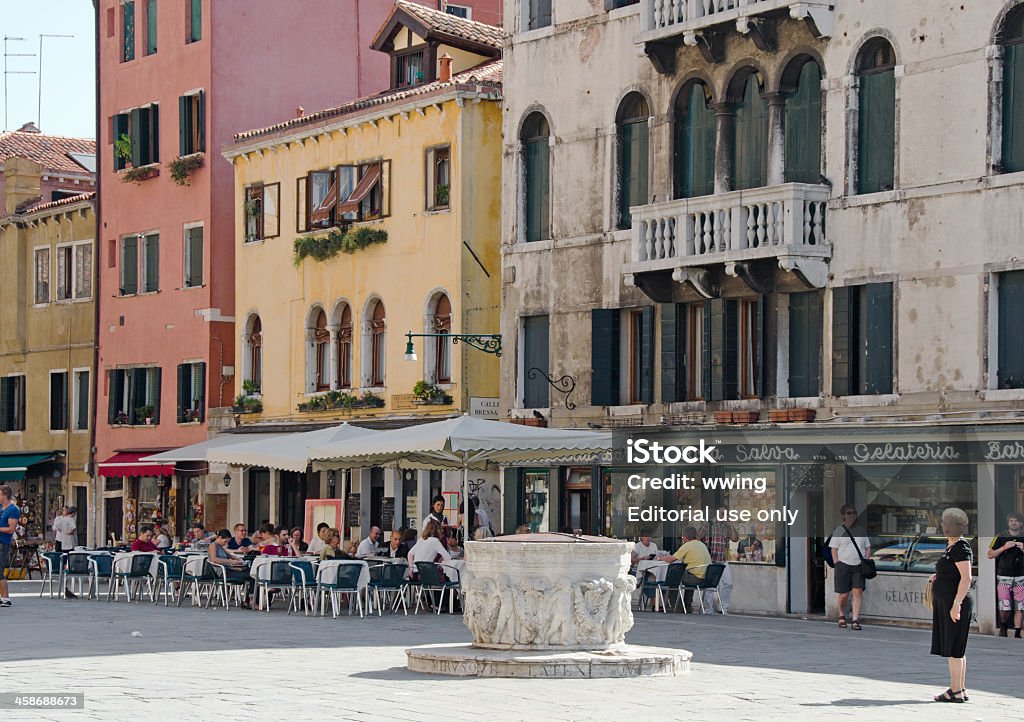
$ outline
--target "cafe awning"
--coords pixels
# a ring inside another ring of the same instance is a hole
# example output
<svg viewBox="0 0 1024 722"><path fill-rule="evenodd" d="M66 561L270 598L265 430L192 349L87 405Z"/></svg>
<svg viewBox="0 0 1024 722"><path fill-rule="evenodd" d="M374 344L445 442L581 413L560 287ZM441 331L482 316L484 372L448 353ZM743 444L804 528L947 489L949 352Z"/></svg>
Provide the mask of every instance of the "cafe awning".
<svg viewBox="0 0 1024 722"><path fill-rule="evenodd" d="M116 453L98 465L98 474L106 477L129 476L172 476L174 472L174 464L146 461L142 461L142 458L152 455L155 450L146 450L144 451L128 451Z"/></svg>
<svg viewBox="0 0 1024 722"><path fill-rule="evenodd" d="M147 463L169 463L176 464L182 462L207 462L207 452L212 449L218 449L243 444L257 442L263 442L280 437L285 435L278 433L270 433L266 434L223 434L205 441L141 457L140 461Z"/></svg>
<svg viewBox="0 0 1024 722"><path fill-rule="evenodd" d="M0 482L24 480L29 467L50 461L56 457L59 452L38 452L40 453L17 454L0 454Z"/></svg>

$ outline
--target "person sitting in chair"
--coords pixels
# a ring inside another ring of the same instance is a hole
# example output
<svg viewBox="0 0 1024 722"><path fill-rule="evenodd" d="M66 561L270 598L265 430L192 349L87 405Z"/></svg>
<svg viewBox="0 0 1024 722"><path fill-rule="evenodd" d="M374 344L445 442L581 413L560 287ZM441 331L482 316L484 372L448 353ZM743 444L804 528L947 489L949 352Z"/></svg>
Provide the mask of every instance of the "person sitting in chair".
<svg viewBox="0 0 1024 722"><path fill-rule="evenodd" d="M227 547L233 536L228 529L220 529L207 549L209 563L225 567L226 579L236 581L244 581L246 590L245 599L242 604L242 608L251 608L251 600L253 593L255 581L250 576L247 568L243 561L230 552Z"/></svg>

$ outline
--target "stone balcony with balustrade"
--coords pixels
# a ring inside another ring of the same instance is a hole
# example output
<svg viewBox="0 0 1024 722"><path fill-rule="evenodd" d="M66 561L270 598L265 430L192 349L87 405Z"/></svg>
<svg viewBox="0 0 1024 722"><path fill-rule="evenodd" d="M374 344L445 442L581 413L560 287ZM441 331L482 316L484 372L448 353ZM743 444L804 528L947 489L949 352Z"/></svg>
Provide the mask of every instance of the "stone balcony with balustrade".
<svg viewBox="0 0 1024 722"><path fill-rule="evenodd" d="M686 45L698 47L709 62L722 62L722 33L732 25L739 33L750 36L762 50L774 50L776 45L775 20L786 17L806 20L818 37L830 37L833 29L836 0L641 0L640 14L641 30L636 39L637 44L643 46L661 72L672 72L674 52L664 52L680 41Z"/></svg>
<svg viewBox="0 0 1024 722"><path fill-rule="evenodd" d="M708 295L699 280L701 272L712 266L723 265L726 273L748 278L745 272L755 262L774 261L782 271L795 271L808 286L820 288L826 284L831 247L828 241L826 219L829 188L822 185L789 183L780 185L663 202L632 208L632 243L630 260L623 268L626 284L643 286L638 277L642 274L671 272L674 282L691 281L698 291Z"/></svg>

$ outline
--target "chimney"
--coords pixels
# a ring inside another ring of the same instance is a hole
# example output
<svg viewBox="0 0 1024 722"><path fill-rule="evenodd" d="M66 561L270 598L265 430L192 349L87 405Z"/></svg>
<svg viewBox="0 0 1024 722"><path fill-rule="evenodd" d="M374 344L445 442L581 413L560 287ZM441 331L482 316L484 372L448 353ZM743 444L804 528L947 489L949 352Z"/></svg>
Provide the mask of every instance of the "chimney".
<svg viewBox="0 0 1024 722"><path fill-rule="evenodd" d="M18 132L30 133L39 134L40 132L39 128L31 121L26 123L18 129Z"/></svg>
<svg viewBox="0 0 1024 722"><path fill-rule="evenodd" d="M446 51L439 59L439 74L438 81L445 83L450 82L452 77L452 58Z"/></svg>
<svg viewBox="0 0 1024 722"><path fill-rule="evenodd" d="M40 198L40 184L42 172L42 166L29 159L23 157L11 156L5 160L3 170L5 182L5 208L7 214L14 214L18 207L29 201Z"/></svg>
<svg viewBox="0 0 1024 722"><path fill-rule="evenodd" d="M298 118L302 118L304 115L304 108L301 106L297 106L295 110L295 117Z"/></svg>

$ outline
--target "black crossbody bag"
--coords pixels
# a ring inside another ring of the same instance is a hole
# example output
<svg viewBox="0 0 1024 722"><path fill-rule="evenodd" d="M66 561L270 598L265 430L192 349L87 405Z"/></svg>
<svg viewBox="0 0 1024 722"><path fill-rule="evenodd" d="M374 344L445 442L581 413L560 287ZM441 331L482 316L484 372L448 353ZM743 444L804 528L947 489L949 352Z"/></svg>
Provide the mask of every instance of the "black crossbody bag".
<svg viewBox="0 0 1024 722"><path fill-rule="evenodd" d="M844 524L843 528L848 537L850 538L861 560L860 569L862 576L866 579L874 579L877 575L876 562L872 559L865 559L858 546L854 537L848 528Z"/></svg>

